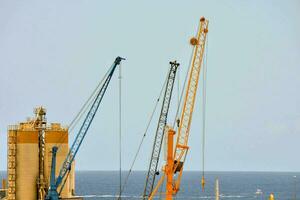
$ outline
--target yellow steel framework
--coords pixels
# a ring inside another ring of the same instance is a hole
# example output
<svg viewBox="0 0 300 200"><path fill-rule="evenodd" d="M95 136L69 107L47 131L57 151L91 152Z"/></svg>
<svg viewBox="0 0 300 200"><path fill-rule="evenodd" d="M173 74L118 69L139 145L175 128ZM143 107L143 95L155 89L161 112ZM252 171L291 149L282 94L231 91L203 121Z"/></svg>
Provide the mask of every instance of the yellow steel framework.
<svg viewBox="0 0 300 200"><path fill-rule="evenodd" d="M45 138L46 120L46 116L45 118L46 113L46 109L42 107L39 107L35 109L36 118L34 122L34 125L37 130L38 130L39 148L39 175L37 179L37 186L38 196L38 200L44 200L44 199L46 192L46 188L45 169Z"/></svg>
<svg viewBox="0 0 300 200"><path fill-rule="evenodd" d="M8 176L8 184L7 199L10 200L15 200L16 198L16 164L17 146L17 130L13 127L9 127L8 140L8 161L7 165L8 172L7 170Z"/></svg>
<svg viewBox="0 0 300 200"><path fill-rule="evenodd" d="M165 178L167 178L166 183L166 200L172 200L174 195L179 191L180 184L182 175L184 162L189 148L188 146L188 142L193 111L194 109L196 94L199 80L200 72L203 61L204 52L206 41L206 36L208 32L208 21L202 16L200 20L200 25L197 34L197 36L191 39L190 42L194 47L193 56L191 62L189 73L189 77L183 104L179 126L176 144L175 145L175 150L173 146L175 131L170 127L168 131L167 142L167 162L163 169L164 173L158 182L152 193L149 198L149 200L152 200L157 193L158 190L164 181ZM176 176L173 176L178 172L180 173Z"/></svg>

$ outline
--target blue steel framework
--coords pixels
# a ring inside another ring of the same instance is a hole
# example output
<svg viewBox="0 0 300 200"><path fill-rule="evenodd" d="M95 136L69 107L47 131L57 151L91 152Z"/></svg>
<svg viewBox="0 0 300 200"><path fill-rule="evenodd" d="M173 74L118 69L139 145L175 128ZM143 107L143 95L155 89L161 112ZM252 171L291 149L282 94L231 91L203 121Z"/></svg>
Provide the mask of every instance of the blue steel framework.
<svg viewBox="0 0 300 200"><path fill-rule="evenodd" d="M45 199L48 200L58 200L59 198L59 194L57 191L57 189L60 185L68 172L71 168L71 166L78 151L82 143L91 124L98 109L104 95L116 68L124 58L118 57L117 57L114 62L109 73L106 78L101 88L97 94L89 111L86 116L82 125L78 133L64 162L57 178L55 178L56 158L57 147L55 146L53 147L52 152L52 160L50 180L50 187L47 195Z"/></svg>

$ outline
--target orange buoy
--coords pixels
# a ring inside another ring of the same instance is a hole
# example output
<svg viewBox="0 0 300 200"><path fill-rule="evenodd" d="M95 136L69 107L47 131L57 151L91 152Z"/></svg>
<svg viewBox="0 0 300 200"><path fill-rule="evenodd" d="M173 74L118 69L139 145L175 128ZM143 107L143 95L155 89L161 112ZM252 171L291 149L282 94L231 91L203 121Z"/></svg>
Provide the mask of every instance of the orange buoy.
<svg viewBox="0 0 300 200"><path fill-rule="evenodd" d="M205 179L203 175L201 181L202 191L206 190L205 189Z"/></svg>
<svg viewBox="0 0 300 200"><path fill-rule="evenodd" d="M272 192L269 197L269 200L275 200L274 194Z"/></svg>

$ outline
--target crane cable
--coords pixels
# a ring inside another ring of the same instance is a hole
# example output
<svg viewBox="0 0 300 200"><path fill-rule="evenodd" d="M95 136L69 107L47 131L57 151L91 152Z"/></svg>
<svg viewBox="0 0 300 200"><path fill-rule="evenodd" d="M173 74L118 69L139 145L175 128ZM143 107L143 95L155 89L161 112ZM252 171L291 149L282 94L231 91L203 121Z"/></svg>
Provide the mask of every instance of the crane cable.
<svg viewBox="0 0 300 200"><path fill-rule="evenodd" d="M177 74L177 107L179 107L180 103L180 68L178 68L177 71L178 71Z"/></svg>
<svg viewBox="0 0 300 200"><path fill-rule="evenodd" d="M166 78L160 91L159 95L157 99L154 107L151 114L148 122L146 126L146 128L143 134L137 150L134 157L133 162L132 162L129 170L124 180L123 186L122 187L120 191L121 191L119 197L116 199L120 199L120 197L123 192L124 191L127 184L129 178L132 172L132 170L137 159L138 155L140 152L142 145L147 134L148 130L150 126L156 110L161 97L162 97L163 92L165 87L167 83L168 76L166 76Z"/></svg>
<svg viewBox="0 0 300 200"><path fill-rule="evenodd" d="M201 179L202 191L206 190L205 189L205 149L206 123L206 99L207 81L207 60L208 44L208 40L207 38L206 44L206 48L204 57L203 68L203 96L202 105L203 109L202 116L202 153L202 181Z"/></svg>
<svg viewBox="0 0 300 200"><path fill-rule="evenodd" d="M181 104L184 94L185 88L187 81L190 70L189 68L188 71L187 70L186 75L184 80L184 84L182 88L182 90L180 96L179 103L178 103L176 112L174 121L172 126L175 130L176 132L179 126L180 120L180 114L181 114L180 112ZM190 60L189 64L190 63L191 63L193 56L194 55L191 55ZM176 124L177 122L177 126L175 126ZM177 128L174 128L175 127Z"/></svg>
<svg viewBox="0 0 300 200"><path fill-rule="evenodd" d="M121 199L122 181L122 81L121 64L119 67L119 78L118 76L119 82L119 199Z"/></svg>
<svg viewBox="0 0 300 200"><path fill-rule="evenodd" d="M70 136L76 126L84 114L90 107L92 103L96 97L96 95L100 88L103 84L104 81L108 75L111 70L113 66L111 66L105 74L101 81L98 84L89 97L85 102L79 111L69 125L69 134L66 134L60 137L58 144L55 145L58 147L58 151L59 150L65 139L68 135Z"/></svg>
<svg viewBox="0 0 300 200"><path fill-rule="evenodd" d="M69 126L70 131L73 131L74 127L75 128L82 116L87 110L90 106L93 101L96 97L96 95L98 91L103 84L103 83L107 77L113 66L111 66L105 74L101 80L91 94L80 110L75 117L71 122Z"/></svg>

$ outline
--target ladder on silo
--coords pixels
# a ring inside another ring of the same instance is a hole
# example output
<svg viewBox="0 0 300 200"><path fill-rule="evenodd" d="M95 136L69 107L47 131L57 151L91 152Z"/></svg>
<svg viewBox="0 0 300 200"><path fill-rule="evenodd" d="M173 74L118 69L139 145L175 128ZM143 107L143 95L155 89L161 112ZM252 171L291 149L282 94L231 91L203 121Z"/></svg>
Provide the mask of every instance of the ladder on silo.
<svg viewBox="0 0 300 200"><path fill-rule="evenodd" d="M8 189L7 194L8 200L15 200L16 198L16 165L17 147L17 128L15 127L10 127L8 133L8 167L7 165L8 171Z"/></svg>

